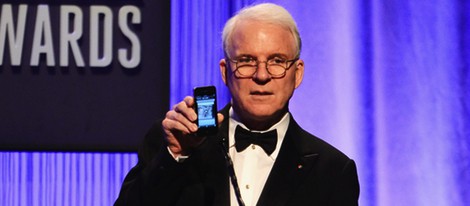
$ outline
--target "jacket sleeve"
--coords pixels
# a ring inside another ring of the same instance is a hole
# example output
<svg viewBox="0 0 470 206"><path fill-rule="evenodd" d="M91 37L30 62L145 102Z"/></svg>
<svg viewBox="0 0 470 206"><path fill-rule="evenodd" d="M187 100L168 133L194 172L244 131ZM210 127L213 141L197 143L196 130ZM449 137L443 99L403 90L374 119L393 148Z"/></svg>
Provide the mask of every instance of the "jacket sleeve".
<svg viewBox="0 0 470 206"><path fill-rule="evenodd" d="M139 160L136 166L130 170L123 182L120 193L114 205L116 206L131 205L135 206L155 204L162 205L171 205L176 199L184 183L186 169L184 163L177 163L169 153L166 147L160 121L153 126L147 134L142 145L139 149L138 156Z"/></svg>
<svg viewBox="0 0 470 206"><path fill-rule="evenodd" d="M331 205L338 206L358 206L359 191L360 192L358 179L356 166L354 161L350 159L344 166L338 179L336 182L334 195L331 199Z"/></svg>

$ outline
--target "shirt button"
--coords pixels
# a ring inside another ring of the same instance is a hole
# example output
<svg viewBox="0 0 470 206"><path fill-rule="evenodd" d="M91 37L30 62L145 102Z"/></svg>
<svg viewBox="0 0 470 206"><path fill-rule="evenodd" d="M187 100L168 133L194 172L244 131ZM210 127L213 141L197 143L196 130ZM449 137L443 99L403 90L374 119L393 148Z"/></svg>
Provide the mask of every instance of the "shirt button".
<svg viewBox="0 0 470 206"><path fill-rule="evenodd" d="M253 144L252 147L253 150L257 147Z"/></svg>
<svg viewBox="0 0 470 206"><path fill-rule="evenodd" d="M245 187L246 189L250 189L250 185L249 187L248 183Z"/></svg>

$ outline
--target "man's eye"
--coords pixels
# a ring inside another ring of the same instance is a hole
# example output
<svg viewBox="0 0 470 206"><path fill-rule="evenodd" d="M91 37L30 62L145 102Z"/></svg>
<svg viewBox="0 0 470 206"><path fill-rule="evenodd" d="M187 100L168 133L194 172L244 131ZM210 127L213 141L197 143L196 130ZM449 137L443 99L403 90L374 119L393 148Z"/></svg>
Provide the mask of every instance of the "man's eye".
<svg viewBox="0 0 470 206"><path fill-rule="evenodd" d="M271 58L270 62L276 64L281 64L286 62L286 59L281 58L277 57L276 57L272 59Z"/></svg>
<svg viewBox="0 0 470 206"><path fill-rule="evenodd" d="M237 62L244 63L250 63L254 61L252 58L241 58L237 60L239 61Z"/></svg>

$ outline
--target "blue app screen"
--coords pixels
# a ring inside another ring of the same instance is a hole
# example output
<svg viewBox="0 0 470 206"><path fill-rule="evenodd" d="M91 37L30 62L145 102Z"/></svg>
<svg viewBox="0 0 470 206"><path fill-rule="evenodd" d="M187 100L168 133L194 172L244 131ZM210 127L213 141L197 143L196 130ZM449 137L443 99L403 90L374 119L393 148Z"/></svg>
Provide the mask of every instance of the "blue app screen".
<svg viewBox="0 0 470 206"><path fill-rule="evenodd" d="M216 117L215 119L216 112L214 107L215 105L215 96L213 95L202 95L204 96L200 96L196 97L196 100L198 112L198 123L199 127L211 127L216 126Z"/></svg>

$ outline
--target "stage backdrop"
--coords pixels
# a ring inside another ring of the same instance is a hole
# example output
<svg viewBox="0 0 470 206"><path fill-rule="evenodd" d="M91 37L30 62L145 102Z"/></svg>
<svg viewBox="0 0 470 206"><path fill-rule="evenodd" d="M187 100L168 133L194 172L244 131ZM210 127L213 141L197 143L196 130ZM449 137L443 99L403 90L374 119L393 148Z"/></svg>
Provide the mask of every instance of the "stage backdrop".
<svg viewBox="0 0 470 206"><path fill-rule="evenodd" d="M13 1L5 0L0 5L0 149L5 150L113 151L135 151L143 136L154 121L165 114L169 100L169 79L170 3L146 0L90 1L50 1L46 0L30 1Z"/></svg>

